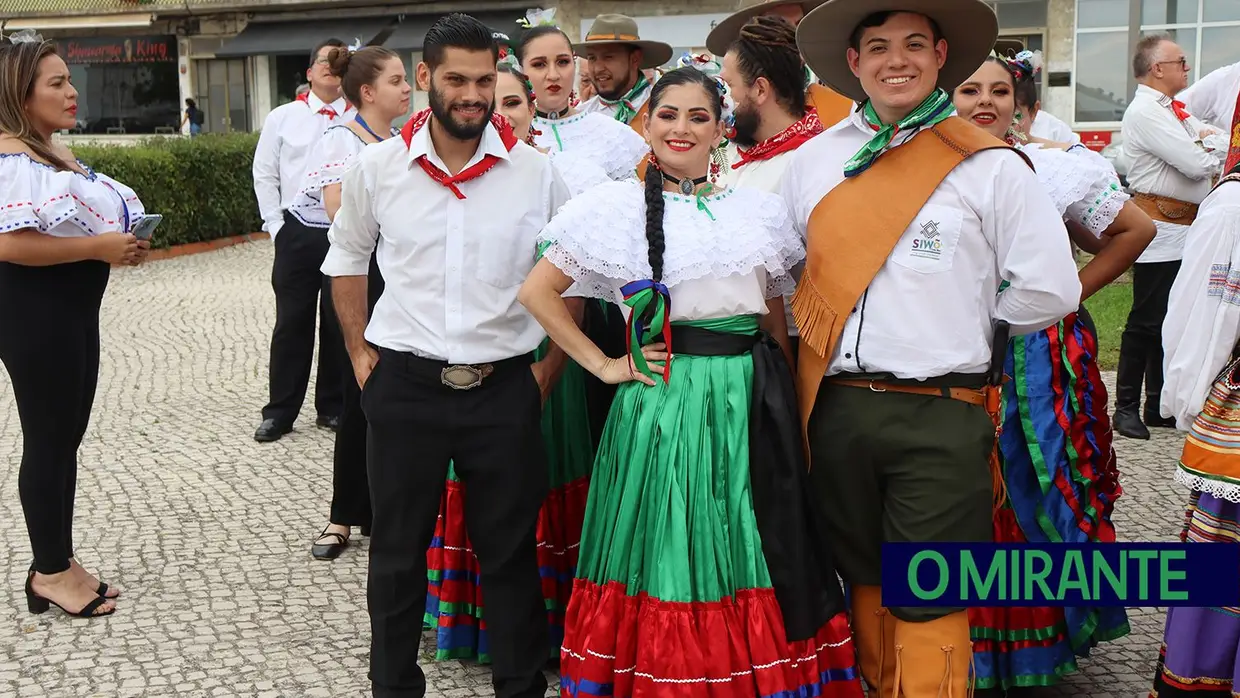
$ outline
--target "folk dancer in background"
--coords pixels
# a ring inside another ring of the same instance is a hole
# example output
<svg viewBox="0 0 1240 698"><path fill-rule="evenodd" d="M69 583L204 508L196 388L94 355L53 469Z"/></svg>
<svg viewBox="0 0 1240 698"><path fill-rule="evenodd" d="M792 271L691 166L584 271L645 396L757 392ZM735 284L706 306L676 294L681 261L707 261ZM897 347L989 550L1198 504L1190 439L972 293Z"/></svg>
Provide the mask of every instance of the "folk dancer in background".
<svg viewBox="0 0 1240 698"><path fill-rule="evenodd" d="M1005 414L1000 442L1004 483L1009 499L994 518L995 543L1112 543L1117 540L1111 514L1122 493L1107 411L1108 399L1097 362L1098 342L1095 327L1082 302L1122 275L1156 234L1152 220L1123 193L1115 170L1105 158L1083 146L1028 139L1015 126L1036 98L1037 55L1027 51L1002 59L997 50L953 93L957 115L1019 149L1032 163L1040 185L1051 196L1073 242L1095 255L1080 272L1082 306L1047 329L1011 339L1005 357ZM1130 628L1124 608L1087 606L1068 607L977 607L969 609L975 664L975 688L1011 696L1020 690L1053 685L1077 668L1077 657L1086 656L1095 645L1127 635Z"/></svg>
<svg viewBox="0 0 1240 698"><path fill-rule="evenodd" d="M546 334L517 301L517 291L534 264L535 237L569 196L550 160L514 136L507 120L493 113L498 49L487 26L467 15L451 13L429 28L416 79L429 94L431 107L413 116L398 136L364 149L343 179L341 208L332 226L332 245L323 270L334 279L335 297L368 423L368 462L373 514L367 593L372 632L370 676L375 697L425 695L426 683L418 658L427 594L427 553L435 528L450 462L466 488L465 519L488 599L487 619L494 688L497 698L541 698L546 690L547 622L536 555L536 522L549 486L540 422L541 404L562 367L563 354L554 347L536 364L533 355ZM386 286L367 323L367 272L375 251Z"/></svg>
<svg viewBox="0 0 1240 698"><path fill-rule="evenodd" d="M778 192L785 168L796 150L824 130L815 108L807 103L807 94L803 88L803 76L806 69L796 44L796 31L788 21L777 15L758 15L744 25L724 55L720 75L727 83L736 102L733 131L730 141L724 180L731 186L751 187L774 193ZM788 334L794 360L798 351L798 335L790 307L785 308Z"/></svg>
<svg viewBox="0 0 1240 698"><path fill-rule="evenodd" d="M1236 361L1240 353L1240 219L1240 141L1232 141L1225 164L1225 174L1200 204L1199 212L1186 237L1182 264L1169 294L1168 315L1163 327L1166 374L1161 401L1162 413L1172 415L1179 430L1189 432L1175 474L1175 481L1191 490L1180 541L1196 543L1240 543L1240 448L1236 438L1240 425L1235 416L1240 412L1240 369ZM1228 698L1234 696L1240 676L1240 608L1183 608L1169 608L1151 698ZM1240 132L1240 103L1234 109L1230 132Z"/></svg>
<svg viewBox="0 0 1240 698"><path fill-rule="evenodd" d="M254 156L253 179L264 230L272 236L275 256L271 278L276 300L276 320L271 342L269 368L269 400L262 410L262 421L253 438L260 442L274 442L291 431L303 405L314 357L316 318L318 323L319 354L315 387L316 425L336 430L343 405L339 326L333 311L328 279L319 271L329 247L326 225L312 225L298 218L290 207L299 191L311 156L327 127L350 120L356 113L340 91L340 78L331 74L329 52L346 46L341 40L329 39L314 49L307 75L311 90L293 102L276 107L266 118Z"/></svg>
<svg viewBox="0 0 1240 698"><path fill-rule="evenodd" d="M795 28L806 14L827 0L803 0L799 2L786 0L770 0L752 4L720 21L712 30L706 39L706 48L718 57L726 54L740 33L742 27L756 17L778 17L786 20ZM856 106L852 100L821 84L810 68L804 67L802 80L806 94L806 102L816 110L819 120L828 128L846 117Z"/></svg>
<svg viewBox="0 0 1240 698"><path fill-rule="evenodd" d="M309 160L309 167L301 189L289 208L297 218L314 227L330 226L340 208L342 179L345 172L356 164L356 158L365 146L380 142L396 135L391 123L408 112L412 88L407 81L403 63L397 54L380 46L335 48L328 56L332 75L341 80L344 96L358 108L352 120L342 120L325 131ZM371 523L370 491L366 470L366 421L360 405L360 390L343 343L338 352L343 363L341 367L343 403L333 456L332 497L328 524L312 543L311 552L316 559L335 559L350 543L351 526L360 526L362 535L368 535ZM375 260L372 256L368 286L368 309L371 313L383 289L383 281Z"/></svg>
<svg viewBox="0 0 1240 698"><path fill-rule="evenodd" d="M998 31L996 14L980 0L832 0L808 14L798 27L798 45L809 66L833 89L863 104L861 109L798 149L784 173L782 188L796 224L807 239L807 262L792 303L800 334L798 392L811 455L810 481L826 517L852 604L852 627L866 684L879 695L965 696L970 682L970 624L964 608L884 608L881 599L881 551L883 542L991 542L995 501L1003 501L995 432L1000 422L999 366L1006 347L1003 322L1017 335L1042 330L1077 309L1082 291L1062 218L1026 160L1009 145L955 116L949 91L966 80L991 51Z"/></svg>
<svg viewBox="0 0 1240 698"><path fill-rule="evenodd" d="M643 137L627 120L613 118L612 114L591 107L600 97L580 106L573 106L570 99L573 82L574 46L566 34L553 23L553 11L529 14L527 27L520 38L516 52L523 73L528 77L535 95L536 113L531 127L536 145L551 152L572 152L601 166L616 181L634 178L637 166L651 150ZM587 333L610 357L625 356L625 318L616 303L592 298L585 306L584 326ZM638 47L608 44L602 47L607 52L590 54L606 60L589 63L597 85L599 74L606 76L607 83L599 85L601 95L609 94L615 81L622 79L625 84L639 79L636 67L629 73L620 73L621 68L613 65L615 56L622 55L633 65L641 64L644 56L665 59L671 55L671 46L647 42ZM593 445L597 447L616 389L588 375L586 383ZM614 22L603 16L601 28L615 30ZM636 31L635 27L620 21L619 31Z"/></svg>
<svg viewBox="0 0 1240 698"><path fill-rule="evenodd" d="M537 532L539 567L549 623L549 648L551 658L558 660L563 634L563 618L572 590L594 450L587 407L587 373L575 362L568 360L542 408L542 432L547 454L550 490L540 511ZM490 663L490 639L486 630L485 594L478 583L479 570L464 518L465 489L451 467L433 540L427 553L428 581L426 627L436 632L435 660L470 659ZM505 55L502 48L496 84L496 112L508 118L518 139L533 145L534 95L513 54ZM573 196L610 180L603 168L575 152L535 148L549 157ZM585 304L579 297L571 301L574 317L581 321ZM536 360L551 348L546 339L536 352Z"/></svg>
<svg viewBox="0 0 1240 698"><path fill-rule="evenodd" d="M1153 34L1139 40L1133 59L1134 74L1140 84L1122 119L1123 152L1129 164L1127 178L1134 202L1155 221L1158 235L1132 267L1133 302L1122 337L1116 384L1116 406L1113 421L1115 430L1127 438L1150 439L1149 427L1175 427L1174 419L1160 414L1159 404L1163 381L1162 328L1167 311L1168 295L1179 269L1185 236L1196 215L1199 204L1219 174L1227 151L1226 136L1192 116L1174 96L1187 86L1189 67L1184 50L1166 35ZM1143 382L1145 403L1141 404Z"/></svg>
<svg viewBox="0 0 1240 698"><path fill-rule="evenodd" d="M597 17L588 31L584 41L572 46L575 54L588 60L591 75L597 94L582 106L582 111L601 113L631 127L640 135L642 127L641 116L648 112L647 104L653 84L645 72L670 62L674 52L671 46L665 43L641 39L636 21L630 17L619 14L605 14Z"/></svg>

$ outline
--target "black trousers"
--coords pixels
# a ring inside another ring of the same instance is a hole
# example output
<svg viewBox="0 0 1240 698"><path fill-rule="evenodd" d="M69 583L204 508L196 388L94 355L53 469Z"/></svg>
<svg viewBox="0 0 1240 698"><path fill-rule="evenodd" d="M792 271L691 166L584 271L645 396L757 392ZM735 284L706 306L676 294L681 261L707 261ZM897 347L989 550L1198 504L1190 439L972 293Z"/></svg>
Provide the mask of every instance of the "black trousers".
<svg viewBox="0 0 1240 698"><path fill-rule="evenodd" d="M1163 381L1162 327L1167 311L1170 292L1181 265L1181 260L1137 264L1132 266L1133 286L1133 302L1121 340L1120 368L1117 372L1117 403L1119 407L1134 407L1139 404L1143 378L1145 385L1146 402L1157 413Z"/></svg>
<svg viewBox="0 0 1240 698"><path fill-rule="evenodd" d="M444 364L380 348L380 358L362 393L362 406L369 424L367 457L373 513L367 593L372 632L370 676L375 697L425 695L426 679L417 663L426 598L426 552L433 536L450 459L467 492L465 512L467 530L477 558L486 595L494 690L497 698L542 698L548 684L541 670L546 660L548 628L537 563L535 532L539 509L550 488L542 436L539 391L531 370L532 354L496 363L494 372L473 390L457 390L441 384L441 370Z"/></svg>
<svg viewBox="0 0 1240 698"><path fill-rule="evenodd" d="M318 416L338 416L342 410L341 357L343 342L332 305L329 279L319 271L330 246L325 229L307 227L286 211L285 221L274 242L275 256L272 273L272 283L276 298L276 321L271 344L269 375L269 401L262 411L263 419L273 419L283 426L291 426L297 418L305 398L314 354L316 318L318 322L319 357L315 391L315 404Z"/></svg>
<svg viewBox="0 0 1240 698"><path fill-rule="evenodd" d="M97 384L100 353L99 310L110 272L110 265L96 260L42 267L30 267L0 262L0 357L10 377L21 423L23 438L18 488L33 552L35 569L44 575L66 571L74 554L72 526L77 473L77 453L88 425Z"/></svg>
<svg viewBox="0 0 1240 698"><path fill-rule="evenodd" d="M349 526L369 526L372 519L366 461L367 420L361 406L361 393L348 352L342 347L340 351L342 360L342 383L343 405L335 441L333 459L333 493L330 518L331 523ZM372 256L368 279L368 313L372 313L376 304L384 289L384 282L378 266L376 257Z"/></svg>

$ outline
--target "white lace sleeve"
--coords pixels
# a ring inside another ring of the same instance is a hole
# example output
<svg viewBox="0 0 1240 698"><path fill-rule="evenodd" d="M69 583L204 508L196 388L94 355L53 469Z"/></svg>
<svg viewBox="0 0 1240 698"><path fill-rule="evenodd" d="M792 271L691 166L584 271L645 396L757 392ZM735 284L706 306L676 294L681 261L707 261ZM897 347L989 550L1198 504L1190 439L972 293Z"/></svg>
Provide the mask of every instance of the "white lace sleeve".
<svg viewBox="0 0 1240 698"><path fill-rule="evenodd" d="M612 181L605 170L594 162L582 156L576 151L550 151L549 156L569 190L571 196L576 196L596 186Z"/></svg>
<svg viewBox="0 0 1240 698"><path fill-rule="evenodd" d="M365 145L357 135L346 126L338 125L327 130L318 143L313 154L313 160L302 183L302 191L321 196L321 188L342 182L344 173L354 161Z"/></svg>
<svg viewBox="0 0 1240 698"><path fill-rule="evenodd" d="M595 130L596 136L603 147L601 157L598 161L611 179L619 181L636 178L636 167L651 150L644 138L627 125L600 113L590 115L589 123Z"/></svg>
<svg viewBox="0 0 1240 698"><path fill-rule="evenodd" d="M614 301L619 288L630 281L648 277L650 273L644 234L645 209L642 189L635 181L625 182L608 182L595 187L568 201L548 223L537 238L544 257L575 282L575 295Z"/></svg>
<svg viewBox="0 0 1240 698"><path fill-rule="evenodd" d="M34 229L49 235L64 237L124 231L145 213L143 204L133 189L114 179L87 169L88 175L70 171L61 171L36 161L24 154L0 154L0 234L23 229Z"/></svg>
<svg viewBox="0 0 1240 698"><path fill-rule="evenodd" d="M1097 237L1106 229L1118 214L1127 196L1120 188L1114 169L1104 160L1105 168L1091 159L1053 148L1025 147L1023 151L1028 155L1033 163L1039 182L1045 189L1063 217L1083 225Z"/></svg>
<svg viewBox="0 0 1240 698"><path fill-rule="evenodd" d="M1130 197L1122 188L1113 165L1100 154L1082 145L1075 145L1066 152L1075 157L1083 164L1084 168L1093 172L1090 189L1086 196L1068 207L1068 215L1074 220L1082 224L1096 236L1101 236L1104 230L1110 226Z"/></svg>
<svg viewBox="0 0 1240 698"><path fill-rule="evenodd" d="M766 298L772 298L792 295L796 289L796 272L806 256L806 249L800 235L782 198L772 195L771 201L762 207L763 216L772 249L764 266L767 271Z"/></svg>

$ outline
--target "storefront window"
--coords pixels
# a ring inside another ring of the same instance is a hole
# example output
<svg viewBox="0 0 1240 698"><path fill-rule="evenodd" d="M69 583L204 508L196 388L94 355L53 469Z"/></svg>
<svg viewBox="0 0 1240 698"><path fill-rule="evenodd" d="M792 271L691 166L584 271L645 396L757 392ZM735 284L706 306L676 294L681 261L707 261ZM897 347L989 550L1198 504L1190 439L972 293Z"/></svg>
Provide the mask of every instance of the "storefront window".
<svg viewBox="0 0 1240 698"><path fill-rule="evenodd" d="M276 55L271 57L272 78L271 82L273 91L271 105L275 107L295 100L297 95L297 88L308 82L306 76L309 65L309 51L305 54Z"/></svg>
<svg viewBox="0 0 1240 698"><path fill-rule="evenodd" d="M1073 77L1076 97L1075 121L1082 125L1115 123L1120 121L1131 94L1128 85L1131 68L1127 21L1129 0L1077 0L1076 65ZM1215 69L1240 61L1240 0L1131 0L1139 3L1142 14L1140 34L1166 34L1183 48L1190 65L1190 84Z"/></svg>
<svg viewBox="0 0 1240 698"><path fill-rule="evenodd" d="M143 134L176 133L180 124L180 106L176 43L174 37L143 36L139 37L101 37L55 40L58 51L69 66L73 82L79 94L76 133L103 134Z"/></svg>

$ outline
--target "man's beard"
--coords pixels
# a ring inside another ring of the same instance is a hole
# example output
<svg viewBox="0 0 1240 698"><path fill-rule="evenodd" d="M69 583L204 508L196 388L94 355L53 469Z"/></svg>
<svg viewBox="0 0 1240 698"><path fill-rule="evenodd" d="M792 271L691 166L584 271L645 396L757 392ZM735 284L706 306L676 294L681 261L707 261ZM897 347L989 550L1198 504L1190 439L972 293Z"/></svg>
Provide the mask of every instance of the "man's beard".
<svg viewBox="0 0 1240 698"><path fill-rule="evenodd" d="M631 70L624 76L623 80L619 79L613 72L612 76L617 88L611 91L603 91L595 85L596 92L604 99L611 101L616 101L626 96L631 88L629 85L636 85L637 79Z"/></svg>
<svg viewBox="0 0 1240 698"><path fill-rule="evenodd" d="M489 103L475 102L457 102L451 105L447 104L441 92L432 84L429 93L429 101L433 116L450 136L460 140L471 140L481 136L489 123L494 112L494 102ZM486 109L484 116L478 123L469 123L456 120L453 115L452 107L470 107L475 106Z"/></svg>
<svg viewBox="0 0 1240 698"><path fill-rule="evenodd" d="M746 149L750 148L757 144L756 134L761 125L761 119L756 109L746 100L743 104L738 104L734 111L734 133L732 140L738 147Z"/></svg>

